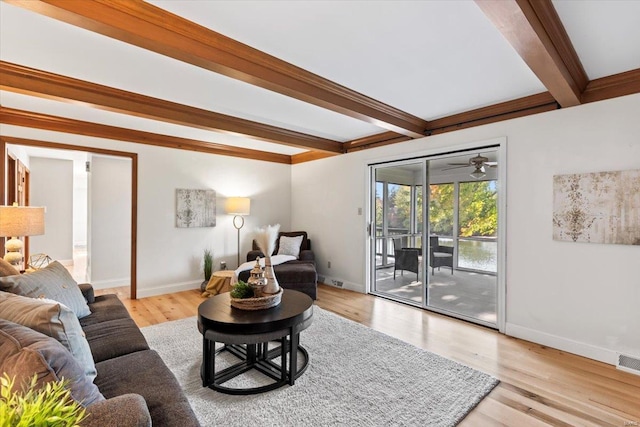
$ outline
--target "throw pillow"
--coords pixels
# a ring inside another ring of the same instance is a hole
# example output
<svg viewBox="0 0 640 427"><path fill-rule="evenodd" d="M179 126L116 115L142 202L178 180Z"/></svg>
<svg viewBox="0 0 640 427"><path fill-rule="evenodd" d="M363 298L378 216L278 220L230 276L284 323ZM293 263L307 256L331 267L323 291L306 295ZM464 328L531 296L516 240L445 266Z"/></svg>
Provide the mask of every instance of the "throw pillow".
<svg viewBox="0 0 640 427"><path fill-rule="evenodd" d="M59 262L54 261L42 269L37 270L31 273L4 277L0 277L0 289L5 291L24 296L35 298L48 298L60 302L68 307L80 318L90 315L91 312L77 284L66 269Z"/></svg>
<svg viewBox="0 0 640 427"><path fill-rule="evenodd" d="M78 319L70 309L57 301L42 299L29 298L0 291L0 318L25 326L55 339L67 348L83 368L86 375L92 382L95 378L97 373L90 347Z"/></svg>
<svg viewBox="0 0 640 427"><path fill-rule="evenodd" d="M86 406L105 400L96 385L85 376L81 367L68 351L59 342L52 338L21 325L5 320L0 319L0 372L5 372L11 377L15 377L16 383L22 385L29 381L33 375L37 373L39 386L44 386L47 382L59 380L63 378L69 381L69 387L73 399Z"/></svg>
<svg viewBox="0 0 640 427"><path fill-rule="evenodd" d="M0 277L2 277L14 275L19 275L20 273L17 269L7 262L4 259L0 258Z"/></svg>
<svg viewBox="0 0 640 427"><path fill-rule="evenodd" d="M295 237L281 236L279 240L279 246L278 255L290 255L299 258L300 250L302 242L304 236L300 235Z"/></svg>

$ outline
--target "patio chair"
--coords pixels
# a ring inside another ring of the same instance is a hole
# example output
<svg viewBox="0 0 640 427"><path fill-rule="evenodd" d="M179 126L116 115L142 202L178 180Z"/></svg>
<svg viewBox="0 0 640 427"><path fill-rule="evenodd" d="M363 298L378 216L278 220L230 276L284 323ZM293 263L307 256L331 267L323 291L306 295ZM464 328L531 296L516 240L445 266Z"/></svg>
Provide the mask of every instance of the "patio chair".
<svg viewBox="0 0 640 427"><path fill-rule="evenodd" d="M439 236L430 236L430 265L432 269L432 275L434 275L435 270L436 266L439 270L441 266L443 266L451 268L451 273L453 276L453 256L454 248L447 246L441 246L439 243Z"/></svg>
<svg viewBox="0 0 640 427"><path fill-rule="evenodd" d="M416 281L418 281L418 276L421 250L417 248L402 248L401 238L393 238L394 254L394 281L395 279L397 270L401 271L401 276L405 270L416 273Z"/></svg>

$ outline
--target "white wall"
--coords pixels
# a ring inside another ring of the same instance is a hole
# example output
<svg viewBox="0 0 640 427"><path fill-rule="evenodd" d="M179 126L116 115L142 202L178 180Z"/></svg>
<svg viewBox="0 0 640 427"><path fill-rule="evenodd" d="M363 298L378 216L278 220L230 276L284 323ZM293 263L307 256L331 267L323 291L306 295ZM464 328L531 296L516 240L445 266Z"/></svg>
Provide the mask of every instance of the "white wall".
<svg viewBox="0 0 640 427"><path fill-rule="evenodd" d="M566 350L610 363L615 363L615 351L640 357L640 276L637 265L640 255L640 247L629 246L557 242L552 240L552 178L554 174L640 169L640 94L629 96L502 122L292 166L292 207L293 229L307 229L314 241L319 273L345 282L345 286L360 290L365 288L366 217L358 215L357 208L367 206L367 163L436 153L447 148L499 137L507 137L507 246L506 275L507 297L506 317L508 334ZM331 261L333 268L327 269L327 261Z"/></svg>
<svg viewBox="0 0 640 427"><path fill-rule="evenodd" d="M181 290L198 288L203 280L202 265L203 250L207 248L213 250L215 270L219 268L220 261L226 261L229 268L235 268L237 251L236 244L237 233L232 223L232 216L224 214L224 199L230 196L251 197L251 215L245 217L245 225L241 232L241 263L251 247L252 235L256 228L268 224L280 223L283 230L291 229L291 167L287 165L121 142L68 134L55 134L40 130L0 124L1 135L87 146L138 153L139 168L138 193L138 297L168 293ZM175 192L176 188L212 189L217 192L217 227L197 229L175 228Z"/></svg>
<svg viewBox="0 0 640 427"><path fill-rule="evenodd" d="M30 205L35 206L46 206L45 221L45 234L41 236L34 236L30 238L30 254L43 253L66 264L73 262L73 162L69 160L52 159L46 158L30 157Z"/></svg>
<svg viewBox="0 0 640 427"><path fill-rule="evenodd" d="M130 159L93 155L90 160L91 170L88 181L90 186L88 193L90 222L89 245L89 265L91 281L96 289L123 286L129 286L131 274L130 252L131 248L131 177L132 163Z"/></svg>

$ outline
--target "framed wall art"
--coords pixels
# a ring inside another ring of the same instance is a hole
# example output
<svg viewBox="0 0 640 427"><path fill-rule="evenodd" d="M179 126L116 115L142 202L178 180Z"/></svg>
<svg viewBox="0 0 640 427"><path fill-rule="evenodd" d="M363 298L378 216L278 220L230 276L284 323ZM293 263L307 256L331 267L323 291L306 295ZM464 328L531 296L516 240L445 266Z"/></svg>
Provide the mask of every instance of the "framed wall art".
<svg viewBox="0 0 640 427"><path fill-rule="evenodd" d="M181 228L212 227L216 227L216 192L211 190L176 189L176 227Z"/></svg>
<svg viewBox="0 0 640 427"><path fill-rule="evenodd" d="M640 170L604 172L562 175L556 175L553 179L553 240L565 241L633 245L640 245Z"/></svg>

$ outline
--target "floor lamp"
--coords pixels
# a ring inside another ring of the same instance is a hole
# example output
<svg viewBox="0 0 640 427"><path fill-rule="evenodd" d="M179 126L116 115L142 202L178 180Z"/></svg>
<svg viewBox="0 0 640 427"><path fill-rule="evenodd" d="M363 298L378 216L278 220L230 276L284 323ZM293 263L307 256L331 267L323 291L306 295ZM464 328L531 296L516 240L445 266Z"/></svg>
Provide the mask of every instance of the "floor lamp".
<svg viewBox="0 0 640 427"><path fill-rule="evenodd" d="M18 206L15 203L14 206L0 206L0 237L12 237L5 244L6 253L3 260L17 267L22 263L23 259L22 249L24 243L17 237L24 236L44 235L44 207L30 207Z"/></svg>
<svg viewBox="0 0 640 427"><path fill-rule="evenodd" d="M245 197L231 197L226 200L225 210L227 214L234 215L233 222L234 227L237 229L237 247L238 251L237 256L237 266L240 266L240 230L244 225L244 218L242 217L250 214L250 199Z"/></svg>

